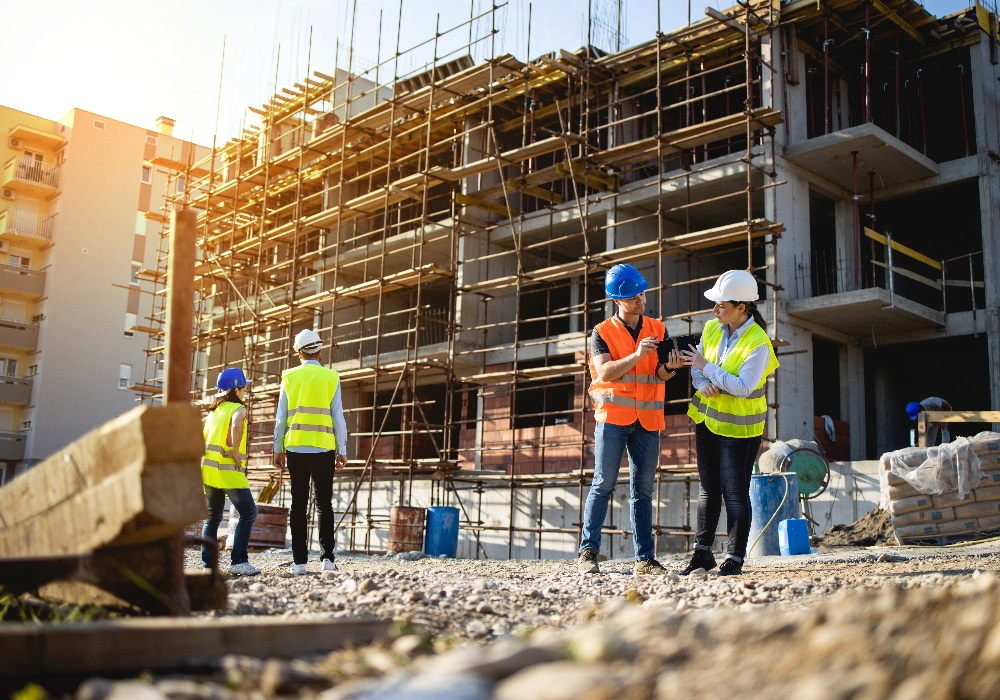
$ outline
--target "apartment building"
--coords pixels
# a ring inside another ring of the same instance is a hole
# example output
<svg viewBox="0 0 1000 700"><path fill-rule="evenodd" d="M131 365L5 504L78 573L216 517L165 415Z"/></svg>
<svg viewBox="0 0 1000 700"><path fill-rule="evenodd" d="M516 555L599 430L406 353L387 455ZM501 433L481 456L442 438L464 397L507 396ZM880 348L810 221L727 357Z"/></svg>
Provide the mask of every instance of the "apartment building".
<svg viewBox="0 0 1000 700"><path fill-rule="evenodd" d="M161 117L154 129L143 128L75 108L56 121L0 105L0 381L0 483L97 426L137 405L133 386L143 379L147 335L138 330L149 326L151 295L140 293L144 270L155 269L158 237L167 215L164 205L168 184L184 189L176 170L206 156L206 150L171 136L172 120Z"/></svg>

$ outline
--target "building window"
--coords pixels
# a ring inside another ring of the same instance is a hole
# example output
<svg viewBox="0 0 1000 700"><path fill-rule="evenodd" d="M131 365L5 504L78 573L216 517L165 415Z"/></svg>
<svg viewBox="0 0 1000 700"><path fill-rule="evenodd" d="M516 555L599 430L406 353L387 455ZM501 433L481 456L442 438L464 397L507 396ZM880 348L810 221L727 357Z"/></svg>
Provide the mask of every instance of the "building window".
<svg viewBox="0 0 1000 700"><path fill-rule="evenodd" d="M14 254L9 255L9 264L16 267L29 268L30 266L30 258L26 256L22 255Z"/></svg>
<svg viewBox="0 0 1000 700"><path fill-rule="evenodd" d="M138 211L136 216L135 231L135 235L145 236L146 234L147 221L146 219L145 212L141 211Z"/></svg>
<svg viewBox="0 0 1000 700"><path fill-rule="evenodd" d="M176 188L175 190L178 195L184 193L186 186L186 177L178 177L176 181Z"/></svg>
<svg viewBox="0 0 1000 700"><path fill-rule="evenodd" d="M124 334L127 337L134 337L134 328L137 323L137 313L126 312Z"/></svg>
<svg viewBox="0 0 1000 700"><path fill-rule="evenodd" d="M147 166L142 167L141 179L142 183L146 184L150 184L152 179L152 171L151 167Z"/></svg>
<svg viewBox="0 0 1000 700"><path fill-rule="evenodd" d="M125 390L131 385L131 365L123 363L120 366L118 385L119 390Z"/></svg>
<svg viewBox="0 0 1000 700"><path fill-rule="evenodd" d="M27 371L27 376L31 377L38 374L38 364L33 364L28 366Z"/></svg>
<svg viewBox="0 0 1000 700"><path fill-rule="evenodd" d="M142 267L141 262L133 261L131 265L130 281L130 285L137 286L139 285L139 276L141 268Z"/></svg>
<svg viewBox="0 0 1000 700"><path fill-rule="evenodd" d="M5 376L12 377L16 376L17 368L17 359L10 357L0 357L0 375Z"/></svg>
<svg viewBox="0 0 1000 700"><path fill-rule="evenodd" d="M157 145L157 139L156 137L151 135L147 135L146 138L146 144L154 146Z"/></svg>
<svg viewBox="0 0 1000 700"><path fill-rule="evenodd" d="M105 122L98 120L95 119L93 123L95 128L100 130L104 130L106 126Z"/></svg>
<svg viewBox="0 0 1000 700"><path fill-rule="evenodd" d="M32 421L30 420L26 420L21 422L21 429L24 430L30 430L32 427Z"/></svg>
<svg viewBox="0 0 1000 700"><path fill-rule="evenodd" d="M515 388L515 406L514 429L541 427L545 425L556 425L571 423L576 391L574 375L568 374L544 379L519 382ZM544 359L519 362L518 367L522 369L569 364L575 362L572 355L563 355Z"/></svg>

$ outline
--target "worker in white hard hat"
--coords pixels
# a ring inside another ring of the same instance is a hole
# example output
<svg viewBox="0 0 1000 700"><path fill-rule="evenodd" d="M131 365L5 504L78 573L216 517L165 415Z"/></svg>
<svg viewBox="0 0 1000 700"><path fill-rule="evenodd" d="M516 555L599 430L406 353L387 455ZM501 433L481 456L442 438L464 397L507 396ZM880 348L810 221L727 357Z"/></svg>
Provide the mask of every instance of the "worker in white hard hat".
<svg viewBox="0 0 1000 700"><path fill-rule="evenodd" d="M697 513L696 543L691 561L681 574L686 575L698 569L710 570L717 566L712 549L724 497L727 511L728 557L719 567L718 575L739 575L742 571L751 522L750 487L752 468L759 451L767 413L766 380L779 366L766 330L766 324L755 303L759 297L757 280L746 270L730 270L721 275L705 297L714 303L714 318L706 323L697 348L691 347L681 353L691 366L692 386L696 390L687 413L696 424L696 447L700 486Z"/></svg>
<svg viewBox="0 0 1000 700"><path fill-rule="evenodd" d="M308 544L307 514L311 481L320 518L318 536L321 549L321 570L336 572L334 519L332 503L333 472L347 463L346 449L347 433L338 372L323 366L318 362L323 340L313 329L305 329L295 336L292 346L300 361L300 366L283 371L275 422L273 450L275 466L288 469L291 489L290 525L293 555L292 575L307 574Z"/></svg>

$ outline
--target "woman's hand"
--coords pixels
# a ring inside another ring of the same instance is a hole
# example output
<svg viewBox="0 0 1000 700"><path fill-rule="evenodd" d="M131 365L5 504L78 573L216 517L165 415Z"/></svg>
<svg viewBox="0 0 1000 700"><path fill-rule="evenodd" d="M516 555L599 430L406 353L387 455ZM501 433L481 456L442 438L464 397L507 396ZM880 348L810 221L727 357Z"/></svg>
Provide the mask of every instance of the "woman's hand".
<svg viewBox="0 0 1000 700"><path fill-rule="evenodd" d="M709 398L722 393L722 389L712 384L708 384L700 390L701 394L706 398Z"/></svg>
<svg viewBox="0 0 1000 700"><path fill-rule="evenodd" d="M684 359L685 364L691 365L700 370L704 369L708 362L706 358L699 352L695 346L689 345L689 349L678 351Z"/></svg>
<svg viewBox="0 0 1000 700"><path fill-rule="evenodd" d="M684 367L688 364L681 353L681 351L676 349L671 351L668 361L663 365L667 370L673 372Z"/></svg>
<svg viewBox="0 0 1000 700"><path fill-rule="evenodd" d="M278 452L273 454L273 459L272 459L274 466L280 469L284 469L286 465L286 457L284 452Z"/></svg>

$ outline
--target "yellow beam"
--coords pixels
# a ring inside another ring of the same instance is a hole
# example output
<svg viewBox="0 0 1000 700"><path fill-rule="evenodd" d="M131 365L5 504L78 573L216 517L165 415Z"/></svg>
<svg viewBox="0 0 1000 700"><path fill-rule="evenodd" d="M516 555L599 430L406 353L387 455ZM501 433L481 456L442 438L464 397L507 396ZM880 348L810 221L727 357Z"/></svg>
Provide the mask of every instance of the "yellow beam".
<svg viewBox="0 0 1000 700"><path fill-rule="evenodd" d="M520 180L514 179L508 179L507 186L511 189L520 191L524 193L553 203L560 204L564 202L564 197L547 189L536 186L523 185Z"/></svg>
<svg viewBox="0 0 1000 700"><path fill-rule="evenodd" d="M461 193L455 193L455 203L464 206L470 206L484 210L498 215L504 218L512 218L518 215L518 211L514 209L509 209L501 205L472 197Z"/></svg>
<svg viewBox="0 0 1000 700"><path fill-rule="evenodd" d="M942 264L896 241L892 241L891 246L893 250L925 264L937 270L942 270ZM886 246L888 240L885 236L876 232L869 228L865 227L864 231L866 236Z"/></svg>
<svg viewBox="0 0 1000 700"><path fill-rule="evenodd" d="M872 0L872 7L884 15L918 43L922 45L925 43L924 37L920 34L908 23L901 18L895 11L888 7L880 0Z"/></svg>

